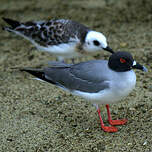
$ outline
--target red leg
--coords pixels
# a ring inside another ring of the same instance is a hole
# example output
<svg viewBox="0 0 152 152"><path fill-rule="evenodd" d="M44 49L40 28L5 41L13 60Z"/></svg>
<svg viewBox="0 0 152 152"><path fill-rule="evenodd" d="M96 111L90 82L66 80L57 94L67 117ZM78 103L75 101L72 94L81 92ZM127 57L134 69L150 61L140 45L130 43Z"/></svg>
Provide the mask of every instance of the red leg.
<svg viewBox="0 0 152 152"><path fill-rule="evenodd" d="M124 125L127 121L127 119L116 120L112 120L110 111L108 103L106 106L108 117L109 124L114 125Z"/></svg>
<svg viewBox="0 0 152 152"><path fill-rule="evenodd" d="M101 125L101 129L102 129L106 132L117 132L118 130L116 127L112 126L104 126L104 125L101 115L100 109L97 107L97 111L99 116Z"/></svg>

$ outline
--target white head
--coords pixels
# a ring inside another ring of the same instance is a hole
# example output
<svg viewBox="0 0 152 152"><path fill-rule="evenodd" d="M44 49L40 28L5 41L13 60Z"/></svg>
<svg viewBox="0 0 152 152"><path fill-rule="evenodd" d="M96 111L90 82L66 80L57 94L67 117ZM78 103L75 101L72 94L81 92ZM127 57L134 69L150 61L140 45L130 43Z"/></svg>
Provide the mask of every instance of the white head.
<svg viewBox="0 0 152 152"><path fill-rule="evenodd" d="M106 38L102 33L94 31L89 31L86 36L85 41L85 45L84 43L83 49L88 52L93 52L103 50L103 49L108 51L112 53L113 53L112 49L108 47Z"/></svg>

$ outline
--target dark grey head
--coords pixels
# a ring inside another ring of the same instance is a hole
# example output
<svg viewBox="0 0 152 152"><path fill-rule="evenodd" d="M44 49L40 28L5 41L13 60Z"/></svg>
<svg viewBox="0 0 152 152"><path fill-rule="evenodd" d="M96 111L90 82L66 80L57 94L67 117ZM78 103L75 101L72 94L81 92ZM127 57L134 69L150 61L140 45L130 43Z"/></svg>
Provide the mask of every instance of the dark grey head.
<svg viewBox="0 0 152 152"><path fill-rule="evenodd" d="M147 69L146 68L135 61L132 56L129 52L117 52L113 54L112 54L109 59L108 64L108 65L110 68L111 69L118 72L123 72L131 70L133 68L139 69L143 71L147 72Z"/></svg>

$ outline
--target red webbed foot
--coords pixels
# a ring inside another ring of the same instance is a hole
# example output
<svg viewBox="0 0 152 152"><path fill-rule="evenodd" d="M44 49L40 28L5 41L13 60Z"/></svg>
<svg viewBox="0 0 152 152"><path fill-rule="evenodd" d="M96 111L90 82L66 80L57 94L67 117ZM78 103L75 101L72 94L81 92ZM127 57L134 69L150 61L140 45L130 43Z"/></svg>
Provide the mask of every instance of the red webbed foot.
<svg viewBox="0 0 152 152"><path fill-rule="evenodd" d="M106 108L107 108L108 120L109 124L114 126L115 125L123 125L127 123L127 119L113 120L112 120L110 111L109 106L107 103Z"/></svg>
<svg viewBox="0 0 152 152"><path fill-rule="evenodd" d="M110 125L123 125L127 123L127 119L123 119L119 120L108 120Z"/></svg>
<svg viewBox="0 0 152 152"><path fill-rule="evenodd" d="M118 130L116 127L112 126L101 126L102 130L106 132L113 133L113 132L117 132Z"/></svg>
<svg viewBox="0 0 152 152"><path fill-rule="evenodd" d="M118 130L116 127L112 126L105 126L102 119L100 110L98 106L99 105L94 105L96 106L99 117L101 126L101 129L106 132L112 133L113 132L117 132Z"/></svg>

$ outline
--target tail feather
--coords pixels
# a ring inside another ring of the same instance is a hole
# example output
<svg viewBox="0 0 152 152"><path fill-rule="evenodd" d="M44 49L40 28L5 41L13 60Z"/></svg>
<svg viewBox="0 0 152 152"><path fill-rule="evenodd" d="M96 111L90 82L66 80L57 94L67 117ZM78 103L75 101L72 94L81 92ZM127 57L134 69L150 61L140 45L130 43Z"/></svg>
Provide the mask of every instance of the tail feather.
<svg viewBox="0 0 152 152"><path fill-rule="evenodd" d="M21 68L20 71L24 71L29 73L34 76L41 79L44 79L44 73L42 69L38 69L28 68Z"/></svg>
<svg viewBox="0 0 152 152"><path fill-rule="evenodd" d="M56 84L56 83L50 80L45 77L45 73L43 69L39 69L27 68L22 68L18 70L23 71L24 71L31 74L31 75L35 76L35 77L47 82L54 84Z"/></svg>
<svg viewBox="0 0 152 152"><path fill-rule="evenodd" d="M10 25L11 25L12 29L13 29L21 25L21 23L15 20L14 20L7 18L3 18L5 17L1 18L7 23ZM5 29L5 28L4 27L4 29Z"/></svg>

